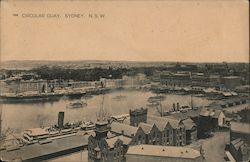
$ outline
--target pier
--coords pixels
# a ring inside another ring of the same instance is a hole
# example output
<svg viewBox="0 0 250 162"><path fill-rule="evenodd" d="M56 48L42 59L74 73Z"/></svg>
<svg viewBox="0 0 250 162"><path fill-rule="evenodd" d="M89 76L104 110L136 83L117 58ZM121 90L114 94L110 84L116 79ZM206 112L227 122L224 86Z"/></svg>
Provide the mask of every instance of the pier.
<svg viewBox="0 0 250 162"><path fill-rule="evenodd" d="M64 155L72 153L81 151L82 150L87 149L88 141L88 135L73 135L75 136L71 136L63 138L53 140L51 143L47 143L43 144L37 143L29 145L26 145L22 147L17 148L13 150L1 150L0 153L1 161L10 161L19 160L25 162L32 162L36 161L36 162L45 160L58 157Z"/></svg>

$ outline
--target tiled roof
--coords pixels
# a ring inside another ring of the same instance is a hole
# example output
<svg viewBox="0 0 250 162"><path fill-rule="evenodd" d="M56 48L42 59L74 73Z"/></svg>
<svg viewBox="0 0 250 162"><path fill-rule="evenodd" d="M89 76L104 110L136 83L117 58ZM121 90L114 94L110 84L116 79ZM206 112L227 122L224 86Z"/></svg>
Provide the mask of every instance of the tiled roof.
<svg viewBox="0 0 250 162"><path fill-rule="evenodd" d="M191 148L186 147L168 146L147 145L146 145L137 145L133 146L130 146L127 152L127 155L139 155L152 156L165 157L184 158L189 159L193 159L201 156L200 152Z"/></svg>

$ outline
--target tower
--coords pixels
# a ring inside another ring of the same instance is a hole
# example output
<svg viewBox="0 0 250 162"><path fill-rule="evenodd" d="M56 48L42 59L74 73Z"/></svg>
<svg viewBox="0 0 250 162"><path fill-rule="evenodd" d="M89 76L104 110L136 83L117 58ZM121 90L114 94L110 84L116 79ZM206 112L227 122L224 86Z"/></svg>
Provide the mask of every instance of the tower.
<svg viewBox="0 0 250 162"><path fill-rule="evenodd" d="M2 105L0 105L0 140L2 136Z"/></svg>
<svg viewBox="0 0 250 162"><path fill-rule="evenodd" d="M129 111L130 113L130 125L133 126L137 126L140 125L138 124L142 122L146 123L147 121L147 115L148 109L146 108L142 108L140 109L131 110Z"/></svg>
<svg viewBox="0 0 250 162"><path fill-rule="evenodd" d="M91 162L99 162L120 161L125 161L125 154L127 150L127 144L124 144L122 140L121 140L119 136L115 136L109 137L107 135L110 130L110 121L107 114L104 110L103 106L104 100L104 94L102 100L101 104L100 109L97 115L97 122L94 124L96 125L95 134L89 136L88 141L88 161Z"/></svg>
<svg viewBox="0 0 250 162"><path fill-rule="evenodd" d="M103 95L101 104L99 112L97 116L96 128L95 132L96 134L96 138L99 139L107 137L107 134L110 129L110 124L108 119L107 118L107 114L104 110L103 106L104 102L104 95Z"/></svg>

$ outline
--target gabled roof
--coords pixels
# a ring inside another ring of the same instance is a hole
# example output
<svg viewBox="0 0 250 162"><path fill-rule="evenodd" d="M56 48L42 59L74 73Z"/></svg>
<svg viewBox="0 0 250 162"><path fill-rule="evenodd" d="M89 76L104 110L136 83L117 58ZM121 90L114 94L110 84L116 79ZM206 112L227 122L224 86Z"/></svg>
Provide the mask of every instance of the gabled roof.
<svg viewBox="0 0 250 162"><path fill-rule="evenodd" d="M122 142L122 140L118 138L120 137L118 136L115 137L107 139L106 140L107 143L110 148L114 148L115 144L120 141Z"/></svg>
<svg viewBox="0 0 250 162"><path fill-rule="evenodd" d="M196 127L196 125L192 119L188 118L189 119L186 119L182 121L184 125L186 130L191 130L195 125Z"/></svg>
<svg viewBox="0 0 250 162"><path fill-rule="evenodd" d="M137 127L130 126L130 125L117 122L112 122L111 127L111 131L117 133L122 134L122 131L124 135L127 136L132 137L130 136L135 135L138 129Z"/></svg>
<svg viewBox="0 0 250 162"><path fill-rule="evenodd" d="M181 121L182 120L171 117L161 117L150 115L148 115L147 118L147 123L150 124L155 124L158 128L158 129L162 131L163 130L164 130L168 122L174 129L178 127L179 127L179 126L181 122Z"/></svg>
<svg viewBox="0 0 250 162"><path fill-rule="evenodd" d="M150 115L148 115L147 118L147 123L150 124L155 124L161 132L162 131L163 131L166 126L168 122L169 121L167 121L161 117L154 116Z"/></svg>
<svg viewBox="0 0 250 162"><path fill-rule="evenodd" d="M145 134L149 134L153 127L153 125L144 123L140 123L139 126L140 127L141 127Z"/></svg>
<svg viewBox="0 0 250 162"><path fill-rule="evenodd" d="M231 140L231 144L235 147L237 151L241 148L240 147L244 145L244 141L241 140L241 138L237 138L239 139L236 139L232 141Z"/></svg>

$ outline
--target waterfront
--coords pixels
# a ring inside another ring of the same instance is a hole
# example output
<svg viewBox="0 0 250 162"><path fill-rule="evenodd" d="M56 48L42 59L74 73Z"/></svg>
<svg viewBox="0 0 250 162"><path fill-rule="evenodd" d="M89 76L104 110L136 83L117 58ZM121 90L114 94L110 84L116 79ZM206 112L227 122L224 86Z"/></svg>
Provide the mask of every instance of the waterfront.
<svg viewBox="0 0 250 162"><path fill-rule="evenodd" d="M57 123L57 116L59 111L65 111L65 122L74 122L86 120L95 121L96 119L96 115L101 105L103 97L105 110L111 115L125 114L129 113L129 109L133 109L141 107L146 106L148 97L156 95L149 91L131 90L130 91L122 90L113 92L102 95L96 95L91 98L87 99L87 106L82 108L74 109L70 109L66 108L66 105L77 100L70 100L66 98L62 98L61 100L53 102L48 102L13 104L2 104L2 129L4 133L8 128L18 133L26 129L31 128L53 125ZM180 95L166 94L166 99L162 103L164 110L172 108L173 103L179 102L181 106L182 105L189 105L191 100L190 95ZM207 105L209 101L204 98L199 98L193 97L193 101L196 106ZM155 107L149 107L148 109L150 114L157 114ZM120 95L125 96L125 98L118 100L114 99L115 97Z"/></svg>

